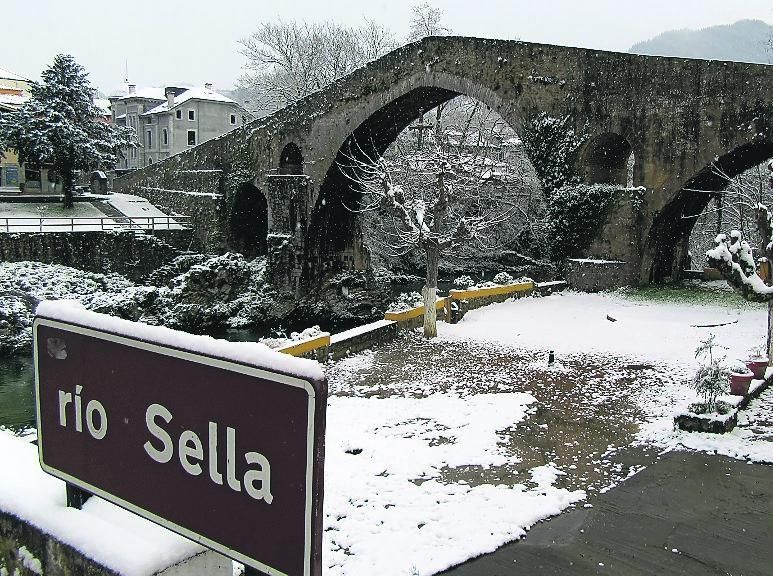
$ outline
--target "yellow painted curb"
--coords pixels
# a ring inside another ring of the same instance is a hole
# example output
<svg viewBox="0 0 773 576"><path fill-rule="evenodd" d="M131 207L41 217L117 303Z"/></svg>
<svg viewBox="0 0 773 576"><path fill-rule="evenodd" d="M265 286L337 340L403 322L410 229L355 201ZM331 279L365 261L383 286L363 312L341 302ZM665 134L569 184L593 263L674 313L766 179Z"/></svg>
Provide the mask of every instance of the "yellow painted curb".
<svg viewBox="0 0 773 576"><path fill-rule="evenodd" d="M317 349L330 346L330 333L322 333L319 336L288 345L277 349L278 352L294 356L302 356Z"/></svg>
<svg viewBox="0 0 773 576"><path fill-rule="evenodd" d="M404 311L398 312L386 312L384 316L385 320L395 321L399 322L409 320L424 315L425 310L424 305ZM437 300L435 309L441 309L445 307L446 299L444 298Z"/></svg>
<svg viewBox="0 0 773 576"><path fill-rule="evenodd" d="M535 286L533 282L526 282L524 283L513 284L483 288L464 290L449 290L449 297L454 300L465 300L511 294L533 290Z"/></svg>

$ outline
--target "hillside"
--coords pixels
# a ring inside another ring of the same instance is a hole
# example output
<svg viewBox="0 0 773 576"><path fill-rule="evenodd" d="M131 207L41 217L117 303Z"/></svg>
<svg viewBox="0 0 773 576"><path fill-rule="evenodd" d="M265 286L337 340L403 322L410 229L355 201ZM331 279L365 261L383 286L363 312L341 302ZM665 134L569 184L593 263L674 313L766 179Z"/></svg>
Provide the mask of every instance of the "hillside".
<svg viewBox="0 0 773 576"><path fill-rule="evenodd" d="M639 54L669 56L760 63L770 63L773 58L769 43L773 35L773 27L760 20L742 20L730 25L713 26L699 30L684 29L665 32L649 40L635 44L628 52Z"/></svg>

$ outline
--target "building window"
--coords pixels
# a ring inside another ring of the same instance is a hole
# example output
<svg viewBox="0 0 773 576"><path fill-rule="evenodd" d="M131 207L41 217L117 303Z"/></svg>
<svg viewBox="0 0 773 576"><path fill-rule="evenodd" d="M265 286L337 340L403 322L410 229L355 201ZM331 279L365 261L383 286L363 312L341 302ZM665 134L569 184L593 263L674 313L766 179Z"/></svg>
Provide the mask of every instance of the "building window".
<svg viewBox="0 0 773 576"><path fill-rule="evenodd" d="M151 124L152 122L152 117L147 117L146 120L146 124Z"/></svg>
<svg viewBox="0 0 773 576"><path fill-rule="evenodd" d="M230 123L231 125L235 125L236 123L236 116L235 114L231 114L230 117Z"/></svg>
<svg viewBox="0 0 773 576"><path fill-rule="evenodd" d="M148 160L148 165L152 165L153 164L153 160L152 157L149 157Z"/></svg>
<svg viewBox="0 0 773 576"><path fill-rule="evenodd" d="M182 112L179 108L177 111L176 109L176 117L177 119L181 119L182 117Z"/></svg>
<svg viewBox="0 0 773 576"><path fill-rule="evenodd" d="M187 142L189 146L193 146L196 145L196 131L194 130L188 130L187 133Z"/></svg>
<svg viewBox="0 0 773 576"><path fill-rule="evenodd" d="M149 129L146 134L147 134L147 145L149 148L152 147L152 133Z"/></svg>
<svg viewBox="0 0 773 576"><path fill-rule="evenodd" d="M163 143L165 146L168 145L168 132L166 128L164 128L162 132Z"/></svg>
<svg viewBox="0 0 773 576"><path fill-rule="evenodd" d="M190 121L194 121L195 119L195 110L188 110L188 120Z"/></svg>

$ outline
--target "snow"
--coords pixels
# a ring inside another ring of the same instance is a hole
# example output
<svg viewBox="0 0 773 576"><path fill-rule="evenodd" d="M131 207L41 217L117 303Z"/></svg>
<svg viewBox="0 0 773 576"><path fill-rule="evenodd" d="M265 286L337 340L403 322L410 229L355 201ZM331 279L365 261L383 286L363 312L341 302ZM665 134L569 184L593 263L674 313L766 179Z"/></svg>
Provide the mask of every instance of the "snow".
<svg viewBox="0 0 773 576"><path fill-rule="evenodd" d="M81 325L165 346L170 346L195 353L213 356L240 363L276 371L302 379L313 380L323 380L324 374L319 364L315 361L296 358L270 350L266 345L250 342L231 342L206 336L200 336L157 326L151 326L85 310L65 301L43 301L37 306L36 315L59 321Z"/></svg>
<svg viewBox="0 0 773 576"><path fill-rule="evenodd" d="M154 187L149 187L143 186L142 189L151 191L162 192L169 192L178 194L182 194L192 196L207 196L213 199L217 199L222 198L222 194L216 193L198 192L182 190L171 189L167 189Z"/></svg>
<svg viewBox="0 0 773 576"><path fill-rule="evenodd" d="M44 473L40 467L36 447L26 440L0 430L0 449L5 465L0 467L0 509L28 521L43 531L80 550L88 557L126 576L142 576L149 575L203 551L201 546L105 501L98 497L91 497L80 510L66 507L64 482ZM42 573L40 561L25 549L19 549L23 565L38 574Z"/></svg>
<svg viewBox="0 0 773 576"><path fill-rule="evenodd" d="M107 229L124 228L89 202L75 202L73 209L65 209L58 203L0 203L0 232L60 232L75 229L79 231L89 231ZM77 219L73 227L73 218ZM41 218L43 219L41 231Z"/></svg>
<svg viewBox="0 0 773 576"><path fill-rule="evenodd" d="M4 80L3 79L16 81L29 82L30 80L19 75L9 71L3 68L0 68L0 80Z"/></svg>
<svg viewBox="0 0 773 576"><path fill-rule="evenodd" d="M587 294L563 292L545 299L529 298L486 307L468 313L460 325L438 324L440 337L451 339L471 339L529 349L554 350L560 354L608 354L646 362L657 361L684 366L694 366L694 351L700 341L711 332L716 334L719 345L727 347L728 358L744 358L764 334L766 318L763 311L756 309L668 304L666 312L662 307L628 300L611 294ZM709 329L694 326L737 321L735 324ZM612 316L617 322L607 321L607 315Z"/></svg>
<svg viewBox="0 0 773 576"><path fill-rule="evenodd" d="M624 264L627 262L621 261L606 260L596 259L569 259L569 261L578 263L599 264Z"/></svg>
<svg viewBox="0 0 773 576"><path fill-rule="evenodd" d="M168 223L166 215L145 200L135 196L120 194L115 194L108 197L98 195L95 200L109 202L128 217L141 219L132 223L119 216L109 216L103 212L92 202L77 201L72 209L65 209L58 203L21 202L17 203L0 203L0 233L27 232L76 232L154 228L159 229L179 229L183 227L172 218ZM146 219L151 217L163 219L152 222Z"/></svg>
<svg viewBox="0 0 773 576"><path fill-rule="evenodd" d="M175 96L172 108L170 109L166 101L141 115L144 116L166 112L172 110L186 102L193 100L203 100L213 102L227 103L237 105L234 100L205 87L193 88L187 90L181 94Z"/></svg>
<svg viewBox="0 0 773 576"><path fill-rule="evenodd" d="M693 352L701 341L712 332L728 358L747 358L754 346L765 342L767 321L765 308L633 302L615 294L584 294L565 292L542 299L531 298L490 306L469 312L458 325L438 324L439 336L450 341L469 340L495 345L541 351L556 350L558 355L598 355L654 364L671 375L662 380L656 392L643 387L635 399L644 416L635 440L640 444L654 445L663 450L685 449L715 453L756 462L773 463L773 442L768 441L773 433L773 390L767 390L745 410L739 412L739 425L727 434L692 433L673 429L673 415L685 410L686 405L699 399L686 383L697 367ZM724 326L700 329L696 325L735 322ZM765 424L757 431L753 425L758 420ZM606 321L607 314L615 318L617 322ZM733 397L720 397L731 403Z"/></svg>
<svg viewBox="0 0 773 576"><path fill-rule="evenodd" d="M126 216L136 218L165 218L169 215L159 209L144 198L134 195L118 193L114 193L107 197L107 201ZM180 226L174 224L174 219L172 219L171 229L180 228ZM166 224L160 224L156 223L155 228L165 228Z"/></svg>
<svg viewBox="0 0 773 576"><path fill-rule="evenodd" d="M333 335L331 337L331 344L332 344L344 341L390 325L395 324L395 321L385 320L380 320L375 322L356 327Z"/></svg>
<svg viewBox="0 0 773 576"><path fill-rule="evenodd" d="M499 445L499 432L524 420L534 399L526 393L508 394L484 394L466 397L438 393L425 398L373 398L331 397L327 415L325 521L323 567L325 575L388 574L432 574L523 536L527 527L585 497L584 491L570 491L552 486L560 473L550 465L531 469L532 486L484 484L473 486L464 482L448 482L442 473L468 466L494 467L518 462Z"/></svg>

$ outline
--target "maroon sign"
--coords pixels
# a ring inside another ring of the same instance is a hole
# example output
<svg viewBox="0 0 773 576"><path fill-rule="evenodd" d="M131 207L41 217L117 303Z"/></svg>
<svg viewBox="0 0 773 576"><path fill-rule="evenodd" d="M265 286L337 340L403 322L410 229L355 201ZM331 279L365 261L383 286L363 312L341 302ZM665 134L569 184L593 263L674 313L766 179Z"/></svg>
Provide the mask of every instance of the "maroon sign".
<svg viewBox="0 0 773 576"><path fill-rule="evenodd" d="M321 572L322 498L324 432L327 388L325 380L271 371L267 366L219 358L183 347L165 346L161 338L134 337L96 328L90 320L81 324L40 316L34 322L37 412L40 464L47 472L269 575L319 576ZM83 318L102 317L83 311Z"/></svg>

